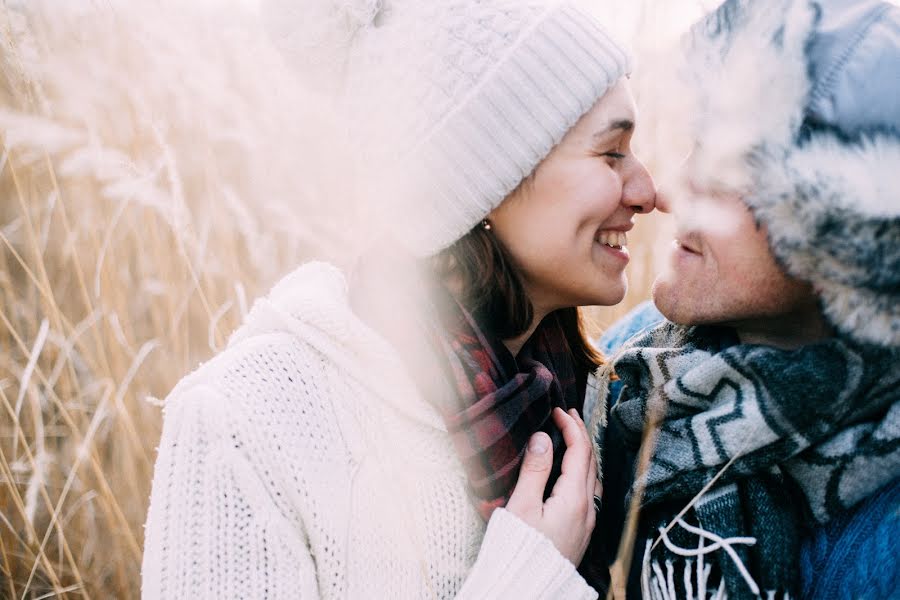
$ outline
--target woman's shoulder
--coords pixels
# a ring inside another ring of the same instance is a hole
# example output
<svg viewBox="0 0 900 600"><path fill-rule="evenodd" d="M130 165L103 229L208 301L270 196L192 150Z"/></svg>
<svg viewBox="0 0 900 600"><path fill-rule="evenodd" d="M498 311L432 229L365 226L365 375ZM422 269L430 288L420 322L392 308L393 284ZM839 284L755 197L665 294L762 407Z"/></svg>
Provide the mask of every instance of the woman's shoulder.
<svg viewBox="0 0 900 600"><path fill-rule="evenodd" d="M352 384L343 379L339 370L330 359L301 337L285 333L274 332L252 337L230 346L181 380L166 398L164 405L165 420L192 421L191 426L217 431L218 435L246 439L272 440L287 434L327 427L351 392L342 390Z"/></svg>
<svg viewBox="0 0 900 600"><path fill-rule="evenodd" d="M223 401L228 398L239 397L246 405L265 400L273 389L284 385L285 381L302 384L328 373L324 367L327 361L308 340L286 332L269 332L231 344L180 380L166 398L165 405L190 400L197 390L204 390L204 395L217 397Z"/></svg>
<svg viewBox="0 0 900 600"><path fill-rule="evenodd" d="M239 327L231 334L226 347L181 380L171 391L165 401L165 422L168 427L190 427L245 444L244 449L255 448L253 458L280 444L291 446L305 442L301 437L310 433L330 440L329 453L340 455L338 446L343 438L337 430L356 382L350 374L359 370L360 362L355 338L366 339L365 327L354 319L348 303L346 284L342 271L329 263L313 262L302 265L276 283L267 294L257 299Z"/></svg>
<svg viewBox="0 0 900 600"><path fill-rule="evenodd" d="M359 370L364 354L359 347L371 342L372 332L354 316L349 306L345 280L340 270L328 263L314 262L303 265L277 282L268 294L256 300L240 326L230 335L227 347L180 381L173 389L165 403L178 402L191 395L191 391L199 387L211 388L221 398L233 398L239 406L258 406L282 394L292 391L300 404L322 395L331 395L340 390L326 384L330 378L351 375Z"/></svg>
<svg viewBox="0 0 900 600"><path fill-rule="evenodd" d="M354 451L354 446L375 423L393 415L409 417L432 428L441 426L440 415L420 396L398 353L381 337L356 316L349 303L346 281L338 269L323 263L308 263L280 281L268 295L256 301L241 326L230 338L226 349L178 383L166 400L167 414L187 414L174 406L192 404L202 395L220 421L230 423L228 435L256 435L259 439L310 443L309 435L318 437L313 451L327 450L339 455ZM340 452L331 447L343 444Z"/></svg>

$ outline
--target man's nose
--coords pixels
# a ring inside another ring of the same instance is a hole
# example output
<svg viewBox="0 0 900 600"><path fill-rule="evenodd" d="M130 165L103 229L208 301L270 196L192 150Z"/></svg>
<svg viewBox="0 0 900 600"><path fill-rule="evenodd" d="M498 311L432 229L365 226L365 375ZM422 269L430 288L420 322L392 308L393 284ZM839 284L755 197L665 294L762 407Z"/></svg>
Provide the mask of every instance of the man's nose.
<svg viewBox="0 0 900 600"><path fill-rule="evenodd" d="M628 174L623 187L623 197L622 201L625 206L631 208L636 212L641 213L650 213L658 203L656 188L653 180L650 174L640 161L635 161L635 165L632 172Z"/></svg>
<svg viewBox="0 0 900 600"><path fill-rule="evenodd" d="M672 210L672 200L670 192L665 189L658 189L656 196L656 208L664 213L670 213Z"/></svg>

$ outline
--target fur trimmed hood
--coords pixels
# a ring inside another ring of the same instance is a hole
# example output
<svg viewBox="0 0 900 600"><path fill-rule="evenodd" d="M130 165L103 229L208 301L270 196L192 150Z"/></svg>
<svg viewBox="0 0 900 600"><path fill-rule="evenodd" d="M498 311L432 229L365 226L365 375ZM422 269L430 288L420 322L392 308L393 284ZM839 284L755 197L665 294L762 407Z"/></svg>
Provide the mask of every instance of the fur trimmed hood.
<svg viewBox="0 0 900 600"><path fill-rule="evenodd" d="M704 184L739 191L759 221L767 227L771 250L788 273L815 286L825 315L839 332L860 342L900 347L900 101L900 7L878 0L729 0L693 30L689 41L687 73L698 116L693 128L699 142L691 158Z"/></svg>

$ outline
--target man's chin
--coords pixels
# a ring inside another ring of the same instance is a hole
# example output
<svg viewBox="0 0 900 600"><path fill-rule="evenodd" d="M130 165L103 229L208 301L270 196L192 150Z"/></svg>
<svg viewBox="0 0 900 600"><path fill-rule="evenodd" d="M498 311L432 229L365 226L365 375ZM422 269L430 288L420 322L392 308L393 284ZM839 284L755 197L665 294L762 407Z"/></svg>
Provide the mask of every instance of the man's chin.
<svg viewBox="0 0 900 600"><path fill-rule="evenodd" d="M677 286L670 285L669 281L659 278L654 283L651 290L652 299L657 308L668 321L683 325L694 325L699 324L698 315L696 314L697 302L681 293Z"/></svg>

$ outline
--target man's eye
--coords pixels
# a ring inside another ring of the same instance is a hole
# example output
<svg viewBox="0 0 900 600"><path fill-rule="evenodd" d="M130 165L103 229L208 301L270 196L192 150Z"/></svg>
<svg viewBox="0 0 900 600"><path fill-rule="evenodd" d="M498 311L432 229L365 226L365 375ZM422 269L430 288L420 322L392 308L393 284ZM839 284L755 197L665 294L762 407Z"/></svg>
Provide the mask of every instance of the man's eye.
<svg viewBox="0 0 900 600"><path fill-rule="evenodd" d="M618 160L620 159L624 159L626 155L621 153L615 152L607 152L609 153L604 153L603 156L611 158Z"/></svg>

